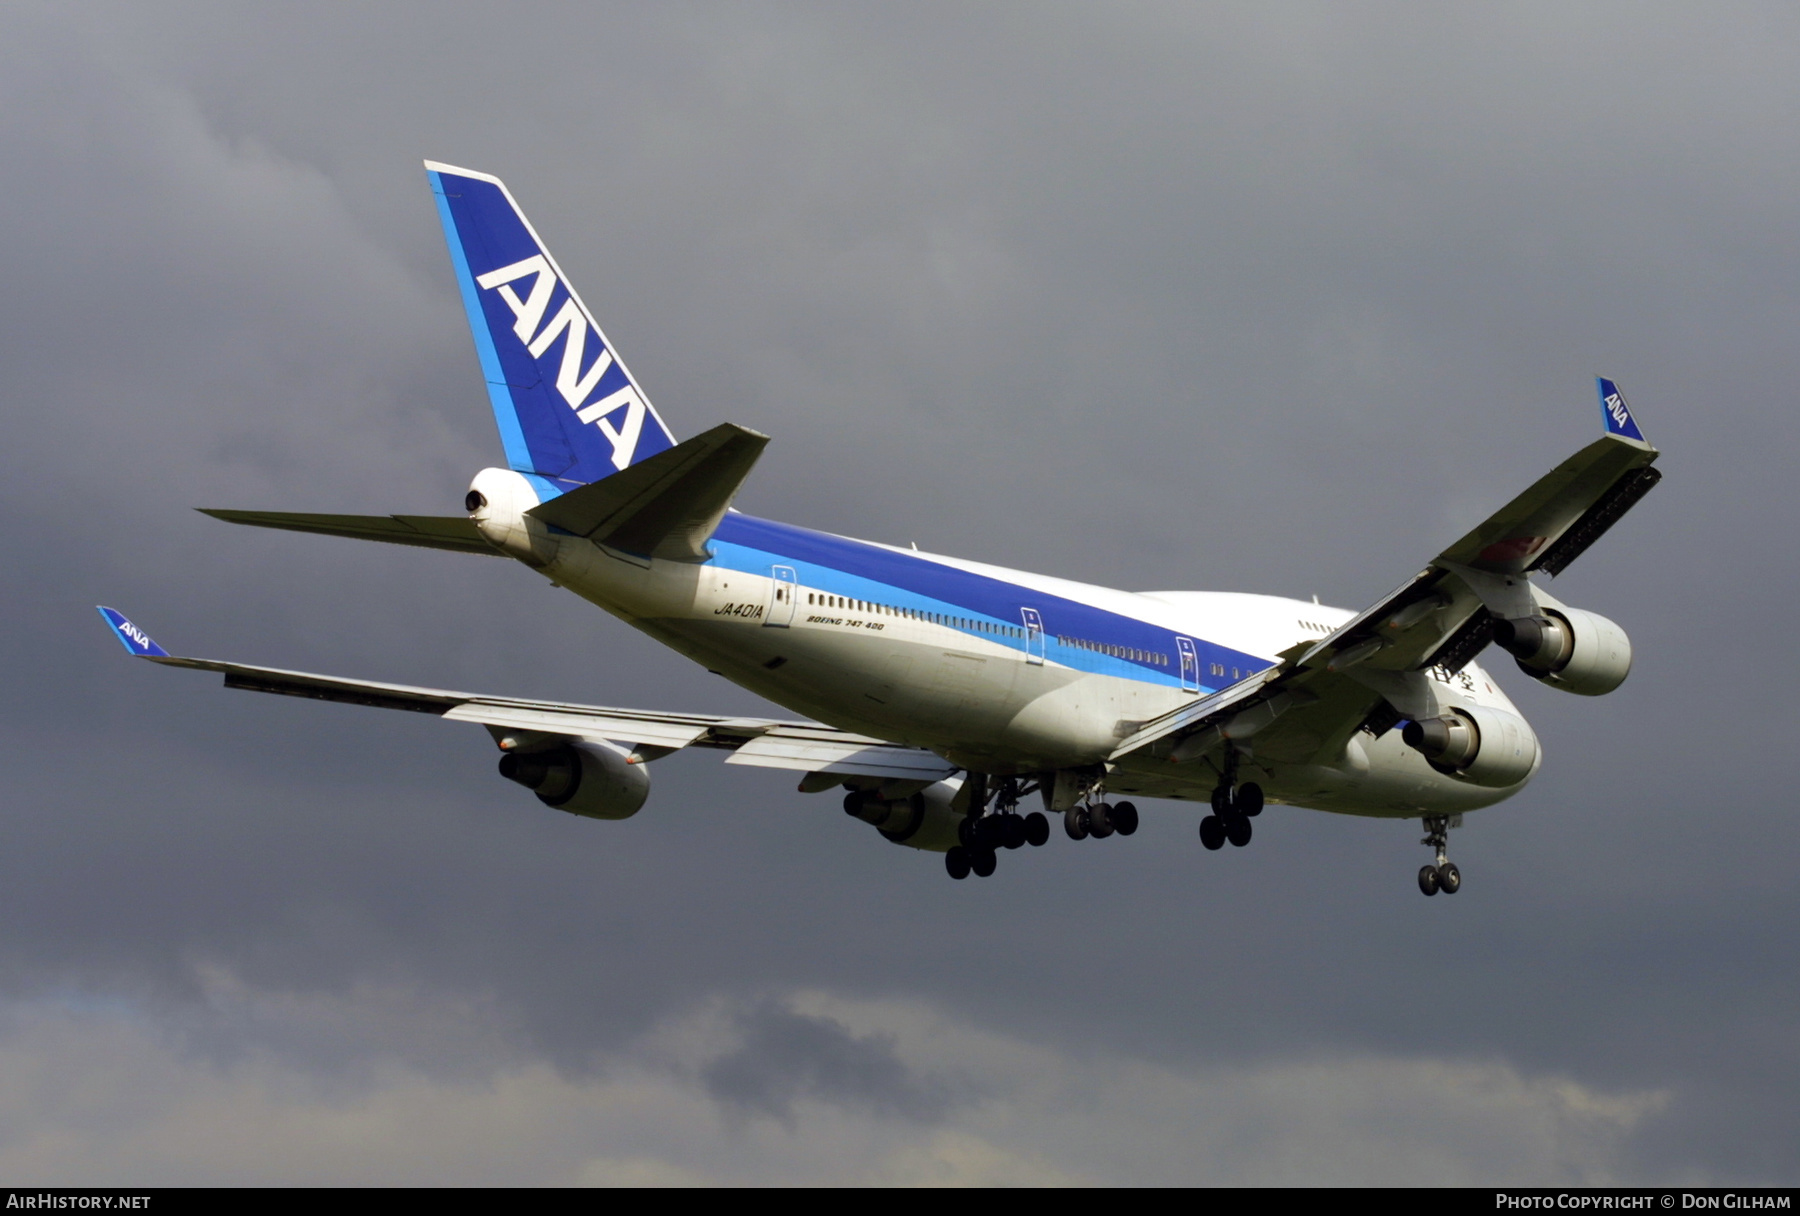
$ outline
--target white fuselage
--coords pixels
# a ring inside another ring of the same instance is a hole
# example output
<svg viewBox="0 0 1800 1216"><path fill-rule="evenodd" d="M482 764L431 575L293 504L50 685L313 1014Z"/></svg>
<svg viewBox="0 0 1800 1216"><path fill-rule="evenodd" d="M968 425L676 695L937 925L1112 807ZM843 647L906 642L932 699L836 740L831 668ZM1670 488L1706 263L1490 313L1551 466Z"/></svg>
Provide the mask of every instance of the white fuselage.
<svg viewBox="0 0 1800 1216"><path fill-rule="evenodd" d="M485 470L473 483L487 503L473 518L490 539L552 580L734 682L780 705L836 727L936 751L960 767L1001 776L1099 767L1138 725L1276 665L1281 651L1327 635L1355 615L1345 610L1274 596L1202 592L1126 592L728 515L705 562L658 561L616 552L552 530L523 514L539 500L525 479L503 470ZM1433 768L1392 730L1374 737L1351 722L1343 731L1289 729L1276 746L1244 746L1244 773L1257 776L1269 800L1352 814L1404 817L1455 813L1497 803L1524 785L1485 789ZM1105 774L1108 791L1204 801L1220 777L1211 760L1178 763L1135 756ZM1439 705L1516 709L1483 669L1471 663L1458 674L1431 673Z"/></svg>

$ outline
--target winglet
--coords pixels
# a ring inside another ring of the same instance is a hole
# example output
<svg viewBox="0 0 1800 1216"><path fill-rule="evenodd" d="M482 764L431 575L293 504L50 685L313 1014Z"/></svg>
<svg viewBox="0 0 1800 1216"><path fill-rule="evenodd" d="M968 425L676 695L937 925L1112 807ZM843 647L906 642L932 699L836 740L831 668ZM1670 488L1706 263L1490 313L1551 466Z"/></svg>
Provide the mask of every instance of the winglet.
<svg viewBox="0 0 1800 1216"><path fill-rule="evenodd" d="M132 655L139 657L164 658L171 657L167 651L155 642L139 627L117 610L103 606L97 606L99 612L119 640Z"/></svg>
<svg viewBox="0 0 1800 1216"><path fill-rule="evenodd" d="M1597 377L1598 392L1607 433L1649 445L1636 423L1615 383L1605 377Z"/></svg>

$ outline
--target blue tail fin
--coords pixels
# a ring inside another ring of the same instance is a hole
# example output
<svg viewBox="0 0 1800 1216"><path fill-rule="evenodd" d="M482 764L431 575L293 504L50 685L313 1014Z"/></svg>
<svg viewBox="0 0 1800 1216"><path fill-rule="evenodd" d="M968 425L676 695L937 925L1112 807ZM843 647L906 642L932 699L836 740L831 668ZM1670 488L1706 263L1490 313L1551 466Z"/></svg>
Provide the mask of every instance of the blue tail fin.
<svg viewBox="0 0 1800 1216"><path fill-rule="evenodd" d="M553 494L602 478L675 445L672 437L502 183L495 177L429 161L425 162L510 468L551 482L541 488Z"/></svg>

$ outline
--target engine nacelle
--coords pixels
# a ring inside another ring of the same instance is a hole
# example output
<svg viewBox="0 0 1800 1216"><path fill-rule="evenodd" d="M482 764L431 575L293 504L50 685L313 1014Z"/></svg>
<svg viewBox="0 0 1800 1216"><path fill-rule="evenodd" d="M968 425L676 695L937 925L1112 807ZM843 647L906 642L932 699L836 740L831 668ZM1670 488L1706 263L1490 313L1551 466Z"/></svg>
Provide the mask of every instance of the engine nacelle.
<svg viewBox="0 0 1800 1216"><path fill-rule="evenodd" d="M616 821L634 815L648 798L650 780L645 764L628 762L626 751L598 741L583 741L537 751L504 754L499 763L500 775L532 790L545 805L571 814Z"/></svg>
<svg viewBox="0 0 1800 1216"><path fill-rule="evenodd" d="M928 851L945 852L959 843L957 832L964 816L953 808L952 801L960 789L959 783L940 781L907 797L883 800L876 792L856 790L847 794L843 803L846 813L872 825L890 842Z"/></svg>
<svg viewBox="0 0 1800 1216"><path fill-rule="evenodd" d="M1480 706L1459 708L1439 718L1409 722L1401 732L1405 744L1420 752L1434 768L1487 788L1504 788L1520 784L1533 774L1540 758L1536 736L1525 721L1513 714Z"/></svg>
<svg viewBox="0 0 1800 1216"><path fill-rule="evenodd" d="M1561 606L1545 608L1544 615L1496 622L1495 641L1514 656L1520 671L1548 685L1578 695L1594 696L1609 693L1623 683L1631 669L1632 653L1629 638L1621 627L1609 619L1581 610Z"/></svg>

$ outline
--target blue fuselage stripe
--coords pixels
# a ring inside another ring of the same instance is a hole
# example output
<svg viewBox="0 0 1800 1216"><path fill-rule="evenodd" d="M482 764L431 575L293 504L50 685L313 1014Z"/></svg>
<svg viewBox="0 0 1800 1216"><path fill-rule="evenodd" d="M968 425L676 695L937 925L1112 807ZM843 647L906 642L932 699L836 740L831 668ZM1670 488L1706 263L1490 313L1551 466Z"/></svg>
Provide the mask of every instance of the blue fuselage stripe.
<svg viewBox="0 0 1800 1216"><path fill-rule="evenodd" d="M1022 609L1035 608L1043 620L1046 659L1070 668L1177 687L1182 679L1176 631L1122 614L880 546L732 512L721 522L711 544L715 566L768 577L772 564L793 566L803 590L948 617L938 622L1021 652L1026 648ZM1270 665L1272 660L1192 637L1200 664L1199 684L1210 691ZM1019 636L954 624L959 618L1019 630ZM1134 651L1163 656L1163 661L1125 657ZM796 611L805 614L810 610L803 598Z"/></svg>

